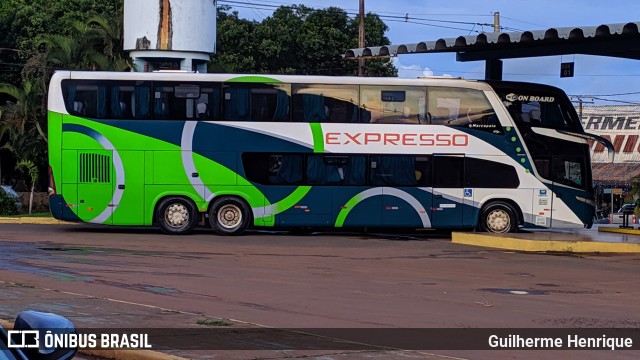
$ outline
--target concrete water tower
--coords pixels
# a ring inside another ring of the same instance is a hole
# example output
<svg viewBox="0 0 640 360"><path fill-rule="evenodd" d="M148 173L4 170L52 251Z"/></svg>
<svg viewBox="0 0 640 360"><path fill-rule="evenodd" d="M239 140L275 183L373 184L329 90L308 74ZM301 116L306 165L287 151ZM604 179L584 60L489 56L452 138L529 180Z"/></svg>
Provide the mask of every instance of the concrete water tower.
<svg viewBox="0 0 640 360"><path fill-rule="evenodd" d="M137 71L149 71L167 69L176 70L206 72L210 56L215 53L216 45L216 0L124 0L124 50L129 52L130 57L134 59L134 63Z"/></svg>

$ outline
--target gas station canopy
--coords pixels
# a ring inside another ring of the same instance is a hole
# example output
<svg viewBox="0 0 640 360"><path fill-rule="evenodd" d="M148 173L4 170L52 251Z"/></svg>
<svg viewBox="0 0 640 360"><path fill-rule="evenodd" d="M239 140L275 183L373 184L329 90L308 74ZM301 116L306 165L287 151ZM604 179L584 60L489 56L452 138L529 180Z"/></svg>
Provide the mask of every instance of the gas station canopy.
<svg viewBox="0 0 640 360"><path fill-rule="evenodd" d="M456 38L442 38L432 41L361 48L347 50L344 55L346 59L364 57L394 56L402 54L435 53L455 52L457 61L471 61L486 60L486 79L502 80L502 59L575 54L594 55L633 59L640 59L640 35L639 28L640 22L630 22L628 23L606 24L598 26L570 27L561 27L519 32L506 32L482 33L472 36L460 36Z"/></svg>

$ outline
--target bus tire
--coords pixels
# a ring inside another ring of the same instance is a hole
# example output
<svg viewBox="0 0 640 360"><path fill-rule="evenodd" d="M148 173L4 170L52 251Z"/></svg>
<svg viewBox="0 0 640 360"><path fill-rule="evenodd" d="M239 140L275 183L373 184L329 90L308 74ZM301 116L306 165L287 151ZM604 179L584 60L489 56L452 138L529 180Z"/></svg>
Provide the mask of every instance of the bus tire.
<svg viewBox="0 0 640 360"><path fill-rule="evenodd" d="M481 217L479 226L481 231L492 233L502 233L517 232L518 228L518 217L516 212L510 204L501 201L498 201L487 204L483 209L481 213Z"/></svg>
<svg viewBox="0 0 640 360"><path fill-rule="evenodd" d="M252 219L252 213L250 208L245 201L236 197L224 196L219 198L215 199L209 210L209 222L214 231L219 235L238 235L247 229Z"/></svg>
<svg viewBox="0 0 640 360"><path fill-rule="evenodd" d="M156 220L162 231L167 234L174 235L181 235L191 233L197 222L197 210L195 206L190 200L180 197L169 197L164 199L159 203L156 214Z"/></svg>

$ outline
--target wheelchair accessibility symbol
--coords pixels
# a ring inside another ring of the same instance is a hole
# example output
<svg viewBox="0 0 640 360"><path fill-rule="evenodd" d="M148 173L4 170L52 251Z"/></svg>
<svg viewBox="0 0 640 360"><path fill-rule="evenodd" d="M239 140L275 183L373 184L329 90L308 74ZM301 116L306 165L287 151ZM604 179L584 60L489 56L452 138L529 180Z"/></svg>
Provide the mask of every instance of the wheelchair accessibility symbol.
<svg viewBox="0 0 640 360"><path fill-rule="evenodd" d="M464 191L464 197L470 197L474 196L472 194L472 189L468 188L465 188Z"/></svg>

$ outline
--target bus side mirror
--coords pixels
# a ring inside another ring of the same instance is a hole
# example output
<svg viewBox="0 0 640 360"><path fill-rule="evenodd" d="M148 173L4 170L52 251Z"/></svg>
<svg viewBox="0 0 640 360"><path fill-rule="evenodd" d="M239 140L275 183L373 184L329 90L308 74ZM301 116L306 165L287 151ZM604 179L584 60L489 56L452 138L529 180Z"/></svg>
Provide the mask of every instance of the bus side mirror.
<svg viewBox="0 0 640 360"><path fill-rule="evenodd" d="M23 311L17 317L14 324L13 330L26 331L39 331L38 340L39 346L31 348L24 348L20 350L31 360L65 360L70 359L77 353L77 348L45 347L45 336L49 330L51 334L70 334L76 332L75 328L71 321L64 317L56 314L33 311Z"/></svg>

